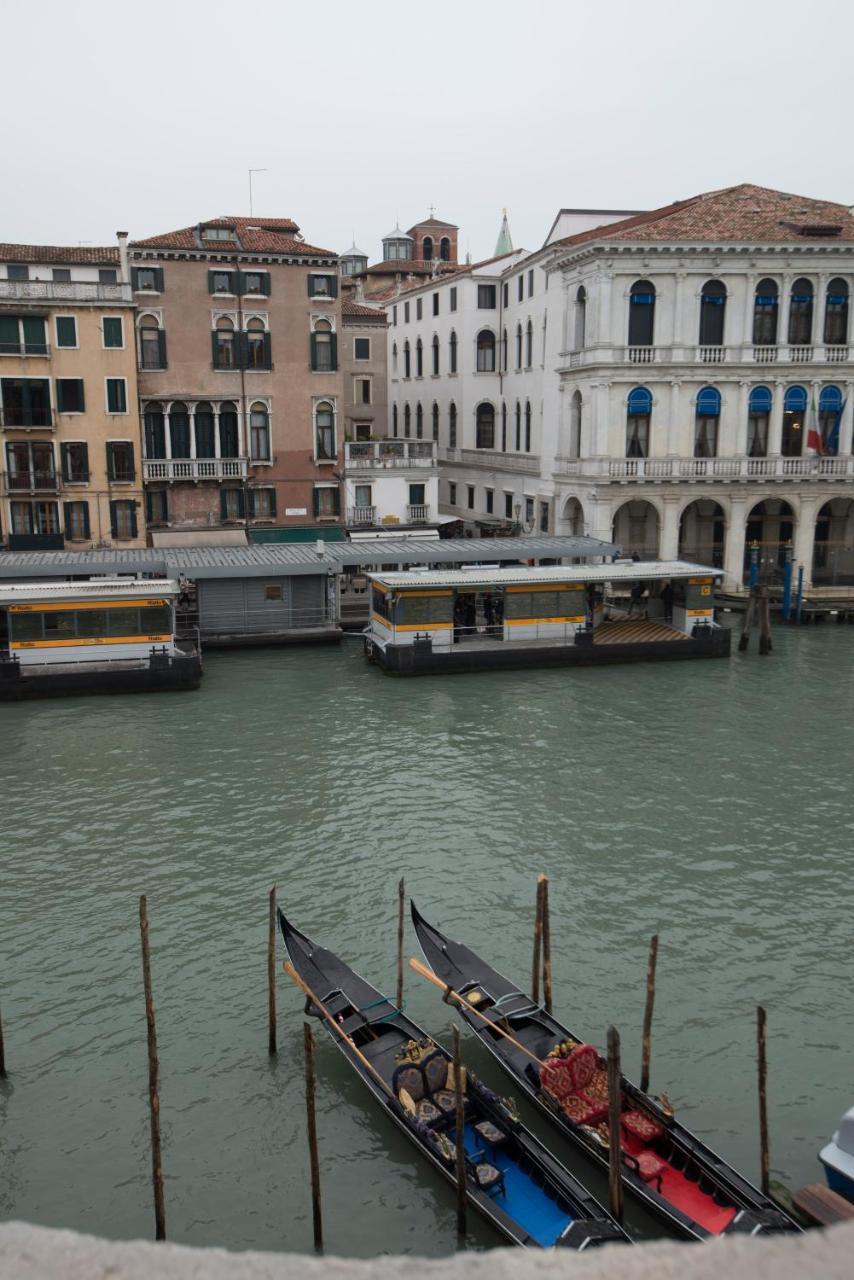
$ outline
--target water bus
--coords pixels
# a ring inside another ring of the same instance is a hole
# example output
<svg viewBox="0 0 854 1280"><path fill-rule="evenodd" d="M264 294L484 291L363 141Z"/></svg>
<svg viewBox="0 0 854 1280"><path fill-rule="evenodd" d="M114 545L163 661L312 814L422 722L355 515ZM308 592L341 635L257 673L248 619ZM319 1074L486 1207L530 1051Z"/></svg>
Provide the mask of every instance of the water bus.
<svg viewBox="0 0 854 1280"><path fill-rule="evenodd" d="M380 572L371 574L371 619L365 634L365 654L389 673L404 674L455 672L508 667L609 664L617 662L729 656L731 633L714 621L714 588L723 571L684 561L630 562L606 564L460 568L413 572Z"/></svg>
<svg viewBox="0 0 854 1280"><path fill-rule="evenodd" d="M175 580L101 580L75 582L0 584L0 701L14 701L38 697L87 693L138 692L197 689L201 676L201 659L197 641L176 639L175 606L180 588Z"/></svg>

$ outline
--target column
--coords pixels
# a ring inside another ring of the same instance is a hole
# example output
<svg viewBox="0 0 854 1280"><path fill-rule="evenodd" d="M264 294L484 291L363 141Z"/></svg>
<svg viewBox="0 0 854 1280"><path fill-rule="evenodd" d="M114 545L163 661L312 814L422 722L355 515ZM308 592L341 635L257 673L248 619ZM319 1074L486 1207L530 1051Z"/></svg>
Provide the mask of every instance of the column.
<svg viewBox="0 0 854 1280"><path fill-rule="evenodd" d="M779 302L778 317L777 346L784 346L788 344L788 332L790 305L790 294L793 277L791 271L782 272L781 291Z"/></svg>
<svg viewBox="0 0 854 1280"><path fill-rule="evenodd" d="M663 560L674 560L678 558L679 533L679 509L682 499L678 496L668 496L664 496L663 503L664 511L659 540L659 557Z"/></svg>
<svg viewBox="0 0 854 1280"><path fill-rule="evenodd" d="M598 321L598 341L600 345L612 346L611 320L613 277L612 273L604 273L600 276L599 289L600 303Z"/></svg>
<svg viewBox="0 0 854 1280"><path fill-rule="evenodd" d="M188 404L188 412L190 432L189 447L190 458L195 459L197 455L196 450L195 419L196 403Z"/></svg>
<svg viewBox="0 0 854 1280"><path fill-rule="evenodd" d="M671 343L676 346L685 342L685 329L683 323L683 315L685 296L685 282L688 274L684 271L677 271L675 278L675 286L672 325ZM691 342L691 334L687 340Z"/></svg>
<svg viewBox="0 0 854 1280"><path fill-rule="evenodd" d="M781 379L774 383L773 400L769 426L768 457L779 457L781 450L784 405L785 385Z"/></svg>
<svg viewBox="0 0 854 1280"><path fill-rule="evenodd" d="M743 327L743 331L740 341L744 349L752 347L753 337L753 316L757 277L756 272L748 272L744 278L746 291Z"/></svg>
<svg viewBox="0 0 854 1280"><path fill-rule="evenodd" d="M804 587L810 587L811 579L816 517L820 499L810 496L802 496L800 500L794 539L794 551L793 556L796 566L794 572L797 573L797 566L802 565L804 569Z"/></svg>
<svg viewBox="0 0 854 1280"><path fill-rule="evenodd" d="M827 284L830 278L828 272L819 272L817 278L816 292L814 297L813 312L812 341L814 345L823 345L824 337L824 322L826 303Z"/></svg>
<svg viewBox="0 0 854 1280"><path fill-rule="evenodd" d="M738 382L737 405L737 418L734 431L729 431L724 434L732 443L732 453L738 457L743 457L747 451L747 430L749 395L749 383L745 378ZM729 450L720 450L725 454Z"/></svg>
<svg viewBox="0 0 854 1280"><path fill-rule="evenodd" d="M170 414L171 408L171 402L164 402L163 401L164 422L165 455L167 460L171 460L172 456L171 449Z"/></svg>
<svg viewBox="0 0 854 1280"><path fill-rule="evenodd" d="M221 456L220 433L220 414L218 404L214 403L212 407L214 418L214 453L215 459L219 460Z"/></svg>
<svg viewBox="0 0 854 1280"><path fill-rule="evenodd" d="M854 428L854 383L848 379L843 385L844 404L840 426L839 452L841 456L850 456L854 447L852 440L852 428Z"/></svg>
<svg viewBox="0 0 854 1280"><path fill-rule="evenodd" d="M682 443L682 428L681 415L682 411L681 394L681 383L676 379L672 379L670 385L670 418L668 427L667 448L667 456L671 458L681 456L680 443Z"/></svg>
<svg viewBox="0 0 854 1280"><path fill-rule="evenodd" d="M730 508L727 520L724 566L725 577L724 586L729 590L739 590L743 584L746 521L749 503L745 497L733 497L730 501Z"/></svg>

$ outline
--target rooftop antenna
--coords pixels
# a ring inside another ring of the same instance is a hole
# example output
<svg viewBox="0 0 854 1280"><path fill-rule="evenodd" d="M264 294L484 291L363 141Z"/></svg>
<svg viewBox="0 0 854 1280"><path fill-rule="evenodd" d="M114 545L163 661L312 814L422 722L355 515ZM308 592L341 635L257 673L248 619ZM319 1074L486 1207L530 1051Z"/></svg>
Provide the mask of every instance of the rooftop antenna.
<svg viewBox="0 0 854 1280"><path fill-rule="evenodd" d="M269 171L265 168L248 168L249 196L249 208L250 218L253 214L253 174L260 172L264 172Z"/></svg>

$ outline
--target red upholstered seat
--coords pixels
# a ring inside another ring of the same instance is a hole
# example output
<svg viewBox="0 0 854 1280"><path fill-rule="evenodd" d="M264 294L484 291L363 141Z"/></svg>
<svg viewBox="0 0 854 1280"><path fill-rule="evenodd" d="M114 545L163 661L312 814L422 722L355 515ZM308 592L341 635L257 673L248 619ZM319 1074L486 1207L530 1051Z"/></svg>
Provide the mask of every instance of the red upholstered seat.
<svg viewBox="0 0 854 1280"><path fill-rule="evenodd" d="M576 1124L594 1125L607 1116L608 1112L607 1104L603 1104L597 1100L588 1098L582 1095L570 1095L562 1101L561 1106L565 1115Z"/></svg>
<svg viewBox="0 0 854 1280"><path fill-rule="evenodd" d="M542 1065L540 1072L540 1081L543 1089L560 1102L574 1091L574 1082L567 1058L548 1058Z"/></svg>
<svg viewBox="0 0 854 1280"><path fill-rule="evenodd" d="M598 1054L592 1046L580 1046L567 1058L547 1058L540 1069L540 1081L543 1089L558 1102L567 1118L577 1124L595 1124L607 1115L607 1100L587 1093L585 1089L592 1084L599 1066Z"/></svg>
<svg viewBox="0 0 854 1280"><path fill-rule="evenodd" d="M581 1045L572 1052L567 1061L573 1082L573 1093L583 1093L590 1084L599 1065L599 1055L592 1045Z"/></svg>
<svg viewBox="0 0 854 1280"><path fill-rule="evenodd" d="M622 1123L626 1131L645 1143L653 1142L664 1134L663 1126L647 1114L637 1110L630 1110L622 1114Z"/></svg>
<svg viewBox="0 0 854 1280"><path fill-rule="evenodd" d="M623 1159L633 1168L646 1183L656 1182L658 1191L661 1190L662 1175L669 1166L651 1151L642 1151L636 1156L626 1152Z"/></svg>

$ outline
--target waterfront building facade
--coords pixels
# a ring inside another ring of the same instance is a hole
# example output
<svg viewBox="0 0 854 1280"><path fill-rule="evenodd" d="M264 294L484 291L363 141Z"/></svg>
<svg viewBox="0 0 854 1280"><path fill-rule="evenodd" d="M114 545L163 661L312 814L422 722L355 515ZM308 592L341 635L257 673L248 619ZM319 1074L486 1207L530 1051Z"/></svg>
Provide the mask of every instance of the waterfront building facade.
<svg viewBox="0 0 854 1280"><path fill-rule="evenodd" d="M151 531L339 524L341 517L340 483L343 437L343 390L338 348L342 329L337 254L303 242L297 224L288 219L225 217L131 243L130 256L135 301L147 519Z"/></svg>
<svg viewBox="0 0 854 1280"><path fill-rule="evenodd" d="M362 441L385 437L387 433L388 411L387 344L386 339L387 317L382 307L362 305L344 297L341 309L341 339L339 350L343 389L342 402L343 436L345 441Z"/></svg>
<svg viewBox="0 0 854 1280"><path fill-rule="evenodd" d="M128 271L125 233L119 233L117 247L0 245L0 423L2 491L0 498L0 540L12 550L142 546L145 534L140 467L141 453L132 295Z"/></svg>

